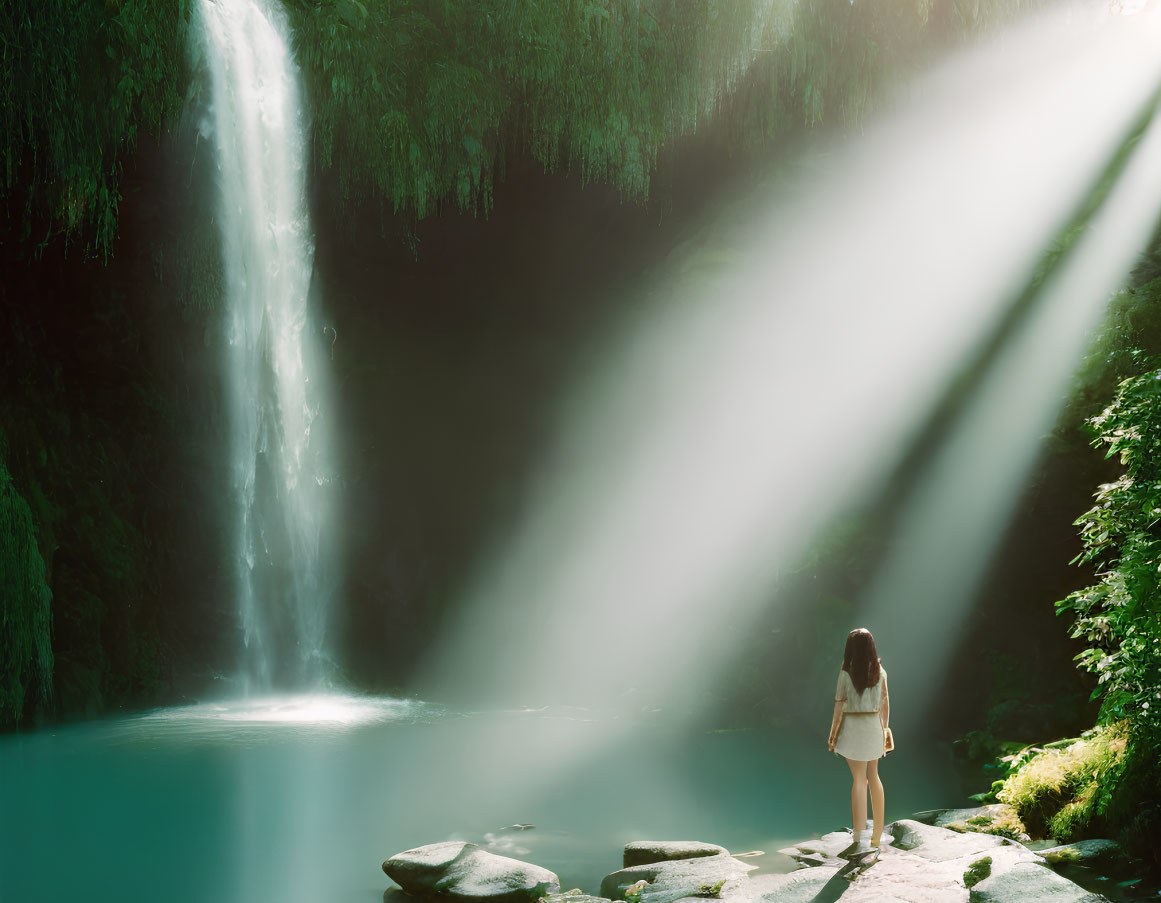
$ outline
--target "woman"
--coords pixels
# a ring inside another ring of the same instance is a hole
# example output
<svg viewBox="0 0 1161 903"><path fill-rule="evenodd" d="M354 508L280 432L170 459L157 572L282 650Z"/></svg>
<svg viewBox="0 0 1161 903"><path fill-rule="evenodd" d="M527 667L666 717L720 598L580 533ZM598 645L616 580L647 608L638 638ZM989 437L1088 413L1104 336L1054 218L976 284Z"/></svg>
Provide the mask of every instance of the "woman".
<svg viewBox="0 0 1161 903"><path fill-rule="evenodd" d="M860 627L848 635L837 686L828 749L841 755L847 760L853 778L851 794L853 837L852 853L878 851L884 825L884 789L878 774L878 760L885 755L885 739L889 716L889 704L885 670L881 666L871 632ZM869 846L861 836L866 822L866 800L869 787L873 817L873 827Z"/></svg>

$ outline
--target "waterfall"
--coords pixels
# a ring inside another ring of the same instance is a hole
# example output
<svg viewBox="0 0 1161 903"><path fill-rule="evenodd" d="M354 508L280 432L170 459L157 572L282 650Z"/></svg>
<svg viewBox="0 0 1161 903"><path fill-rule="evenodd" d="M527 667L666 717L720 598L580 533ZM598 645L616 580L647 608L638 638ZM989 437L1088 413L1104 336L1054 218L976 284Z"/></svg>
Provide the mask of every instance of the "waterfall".
<svg viewBox="0 0 1161 903"><path fill-rule="evenodd" d="M278 3L265 0L200 0L197 14L211 91L209 109L200 129L216 149L218 194L215 220L221 236L230 465L238 614L244 647L242 677L247 691L304 688L325 681L332 667L326 647L328 613L335 586L331 520L332 496L325 384L330 345L309 307L314 245L306 198L307 134L299 84L300 73L292 55L285 12Z"/></svg>

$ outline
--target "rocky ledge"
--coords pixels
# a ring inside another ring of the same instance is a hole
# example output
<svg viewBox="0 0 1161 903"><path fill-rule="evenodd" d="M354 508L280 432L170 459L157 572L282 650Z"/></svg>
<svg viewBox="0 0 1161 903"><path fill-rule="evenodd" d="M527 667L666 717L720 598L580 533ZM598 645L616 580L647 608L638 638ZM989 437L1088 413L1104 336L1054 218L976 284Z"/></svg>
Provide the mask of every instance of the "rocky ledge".
<svg viewBox="0 0 1161 903"><path fill-rule="evenodd" d="M1107 898L1087 890L1053 870L1052 865L1074 863L1079 859L1104 859L1116 853L1108 841L1035 852L1016 840L904 819L886 826L881 853L870 867L853 871L839 854L852 843L850 831L836 832L780 850L783 869L761 871L717 845L684 841L631 843L624 848L623 868L604 877L598 898L578 889L561 892L558 876L541 867L489 853L470 843L454 842L435 844L400 853L383 863L383 869L407 894L418 898L480 903L704 903L708 897L744 903L872 903L1018 903L1041 900L1056 903L1097 903Z"/></svg>

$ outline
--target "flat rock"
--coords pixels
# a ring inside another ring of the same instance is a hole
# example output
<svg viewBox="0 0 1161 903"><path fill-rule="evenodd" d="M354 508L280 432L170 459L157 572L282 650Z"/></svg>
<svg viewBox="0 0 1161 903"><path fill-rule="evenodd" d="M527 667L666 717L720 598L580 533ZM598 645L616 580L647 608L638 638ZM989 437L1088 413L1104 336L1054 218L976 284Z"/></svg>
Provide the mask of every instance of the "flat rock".
<svg viewBox="0 0 1161 903"><path fill-rule="evenodd" d="M944 827L961 832L972 831L980 833L989 833L988 828L997 822L1007 821L1009 825L1018 824L1019 820L1010 806L1001 802L973 808L938 810L930 820L915 819L938 827ZM1017 839L1025 843L1030 840L1028 835L1022 833Z"/></svg>
<svg viewBox="0 0 1161 903"><path fill-rule="evenodd" d="M1123 847L1112 839L1089 839L1039 850L1039 854L1050 866L1055 866L1067 863L1100 866L1111 864L1119 864L1125 861L1127 857Z"/></svg>
<svg viewBox="0 0 1161 903"><path fill-rule="evenodd" d="M973 822L981 826L994 821L1011 813L1011 807L1003 803L994 803L978 807L955 809L941 810L929 824L940 827L947 827L953 825L965 825L969 827L973 827Z"/></svg>
<svg viewBox="0 0 1161 903"><path fill-rule="evenodd" d="M1008 869L985 879L970 890L969 903L1026 903L1030 901L1053 903L1107 903L1106 898L1098 894L1090 893L1078 885L1059 875L1046 866L1035 863L1020 863Z"/></svg>
<svg viewBox="0 0 1161 903"><path fill-rule="evenodd" d="M581 889L573 889L556 893L547 894L540 898L541 903L614 903L606 898L593 896L586 894Z"/></svg>
<svg viewBox="0 0 1161 903"><path fill-rule="evenodd" d="M850 881L837 873L846 862L836 855L849 845L852 836L846 832L835 832L781 851L795 858L800 864L813 866L787 876L762 876L749 880L750 892L744 894L748 899L765 903L799 903L806 900L835 901L841 899L841 903L968 903L968 891L963 882L964 872L976 861L986 856L991 857L993 873L1005 872L1022 863L1038 863L1042 861L1020 844L1001 837L972 833L964 834L906 819L886 826L883 838L894 843L883 845L877 862ZM812 880L804 877L810 873L818 873ZM814 894L805 893L808 884Z"/></svg>
<svg viewBox="0 0 1161 903"><path fill-rule="evenodd" d="M488 852L471 843L453 841L428 845L396 854L382 864L383 871L405 891L420 897L445 897L460 901L480 901L484 903L526 903L560 891L560 882L555 874L538 866Z"/></svg>
<svg viewBox="0 0 1161 903"><path fill-rule="evenodd" d="M728 854L726 849L718 845L694 841L636 841L625 845L623 856L623 867L627 868L665 861L688 859Z"/></svg>
<svg viewBox="0 0 1161 903"><path fill-rule="evenodd" d="M928 825L905 818L886 827L885 833L890 833L894 840L894 846L903 851L912 851L918 856L932 862L944 862L970 857L976 858L994 850L1009 846L1017 848L1033 860L1037 857L1020 844L1006 838L993 835L974 833L960 833L944 828Z"/></svg>
<svg viewBox="0 0 1161 903"><path fill-rule="evenodd" d="M838 854L852 844L852 834L848 832L831 832L819 838L806 841L791 847L778 850L779 853L790 856L803 865L812 866L822 865L832 860L837 860ZM883 836L887 836L886 829Z"/></svg>
<svg viewBox="0 0 1161 903"><path fill-rule="evenodd" d="M640 903L705 903L706 897L697 893L698 889L725 879L718 895L729 903L966 903L1094 903L1105 900L1046 867L1043 859L1019 843L1004 837L971 832L963 833L909 819L886 825L878 861L850 877L840 873L847 862L836 855L850 845L852 835L846 831L835 832L779 850L805 866L787 874L759 874L750 878L737 867L745 864L722 854L696 859L665 862L622 870L607 877L600 892L607 898L624 900L624 888L642 880ZM989 859L990 876L969 891L964 882L965 872L983 858ZM734 862L725 872L713 872L712 864Z"/></svg>
<svg viewBox="0 0 1161 903"><path fill-rule="evenodd" d="M687 859L663 861L625 868L607 875L601 883L600 895L613 900L625 900L625 889L642 881L646 882L639 896L640 903L669 903L687 897L704 896L705 890L721 883L717 896L736 895L742 886L742 880L755 866L743 862L723 853Z"/></svg>
<svg viewBox="0 0 1161 903"><path fill-rule="evenodd" d="M812 903L832 880L840 881L846 884L845 878L836 878L839 870L838 866L831 865L812 868L804 868L785 874L767 874L748 879L745 898L760 903Z"/></svg>

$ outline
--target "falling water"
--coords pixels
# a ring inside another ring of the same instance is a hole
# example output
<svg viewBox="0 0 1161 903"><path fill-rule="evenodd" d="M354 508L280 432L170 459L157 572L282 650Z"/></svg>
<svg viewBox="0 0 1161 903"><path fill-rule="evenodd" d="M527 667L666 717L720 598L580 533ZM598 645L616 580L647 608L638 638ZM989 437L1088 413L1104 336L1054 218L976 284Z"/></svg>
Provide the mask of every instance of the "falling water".
<svg viewBox="0 0 1161 903"><path fill-rule="evenodd" d="M201 129L216 148L219 195L216 220L222 238L230 431L229 446L236 531L237 603L245 650L243 676L247 691L305 687L325 680L330 670L326 644L329 608L334 584L329 524L331 504L324 381L327 343L309 308L314 247L305 194L306 134L297 67L290 52L289 29L281 5L265 0L201 0L199 7L205 55L211 81L211 111Z"/></svg>

